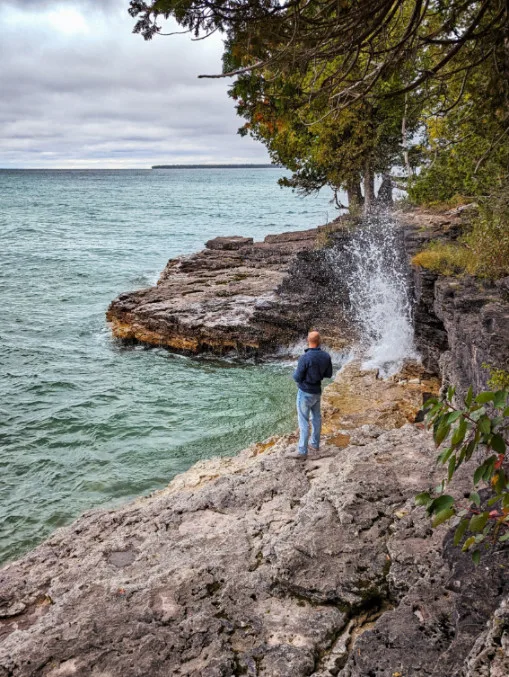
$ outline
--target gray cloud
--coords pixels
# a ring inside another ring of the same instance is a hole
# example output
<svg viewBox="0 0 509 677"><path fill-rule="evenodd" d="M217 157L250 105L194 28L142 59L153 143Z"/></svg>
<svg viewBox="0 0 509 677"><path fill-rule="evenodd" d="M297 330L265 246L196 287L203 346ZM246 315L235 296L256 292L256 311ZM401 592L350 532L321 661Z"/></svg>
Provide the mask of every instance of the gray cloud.
<svg viewBox="0 0 509 677"><path fill-rule="evenodd" d="M37 2L33 0L0 0L0 19L4 28L0 48L0 167L143 166L163 162L266 161L267 155L262 145L235 135L241 122L235 115L232 101L226 95L227 81L197 81L196 74L203 72L216 72L220 67L221 44L218 38L192 44L187 36L161 37L149 43L131 33L133 21L127 14L127 0L92 1L77 0Z"/></svg>

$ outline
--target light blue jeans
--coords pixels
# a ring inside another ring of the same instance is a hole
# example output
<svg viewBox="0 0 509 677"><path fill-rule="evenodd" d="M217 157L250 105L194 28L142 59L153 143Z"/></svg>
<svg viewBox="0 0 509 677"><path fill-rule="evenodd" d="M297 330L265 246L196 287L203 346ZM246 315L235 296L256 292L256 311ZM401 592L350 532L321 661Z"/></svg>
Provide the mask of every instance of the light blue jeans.
<svg viewBox="0 0 509 677"><path fill-rule="evenodd" d="M298 449L300 454L306 454L308 450L309 430L309 422L311 417L311 439L310 444L317 449L319 448L321 425L321 413L320 409L321 393L316 394L308 393L298 389L297 398L297 409L300 434Z"/></svg>

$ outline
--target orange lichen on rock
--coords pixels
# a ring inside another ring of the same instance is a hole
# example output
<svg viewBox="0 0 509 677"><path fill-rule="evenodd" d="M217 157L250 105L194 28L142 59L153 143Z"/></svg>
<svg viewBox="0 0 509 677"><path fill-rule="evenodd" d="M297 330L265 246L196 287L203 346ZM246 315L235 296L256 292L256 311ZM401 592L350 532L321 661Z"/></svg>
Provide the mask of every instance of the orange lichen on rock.
<svg viewBox="0 0 509 677"><path fill-rule="evenodd" d="M325 389L323 400L324 417L323 428L324 433L334 435L337 431L357 428L363 425L375 425L385 429L398 428L409 422L413 422L427 397L438 392L440 385L438 378L427 374L421 364L408 362L399 373L388 379L378 378L378 370L364 370L359 361L354 361L345 366L334 382Z"/></svg>

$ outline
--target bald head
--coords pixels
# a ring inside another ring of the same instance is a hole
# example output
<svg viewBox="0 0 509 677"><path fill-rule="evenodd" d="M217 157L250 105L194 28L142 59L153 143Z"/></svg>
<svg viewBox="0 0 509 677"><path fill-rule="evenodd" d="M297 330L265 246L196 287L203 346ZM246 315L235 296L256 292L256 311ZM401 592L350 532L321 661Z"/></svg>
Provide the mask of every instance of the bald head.
<svg viewBox="0 0 509 677"><path fill-rule="evenodd" d="M319 332L314 330L309 332L308 335L307 339L309 347L314 348L318 347L320 345L321 341L320 333Z"/></svg>

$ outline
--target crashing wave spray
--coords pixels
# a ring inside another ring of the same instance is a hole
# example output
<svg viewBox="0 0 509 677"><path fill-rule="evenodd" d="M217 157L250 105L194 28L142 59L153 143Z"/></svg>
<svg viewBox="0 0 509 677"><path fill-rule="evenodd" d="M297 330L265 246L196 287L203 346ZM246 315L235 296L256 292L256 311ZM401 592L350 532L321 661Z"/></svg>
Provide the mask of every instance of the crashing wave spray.
<svg viewBox="0 0 509 677"><path fill-rule="evenodd" d="M401 239L401 232L389 213L380 212L366 217L345 248L351 267L347 278L352 317L359 330L360 344L364 359L363 368L379 368L381 376L387 377L397 372L402 366L405 359L419 357L415 351L412 318L412 308L407 273L408 269Z"/></svg>

